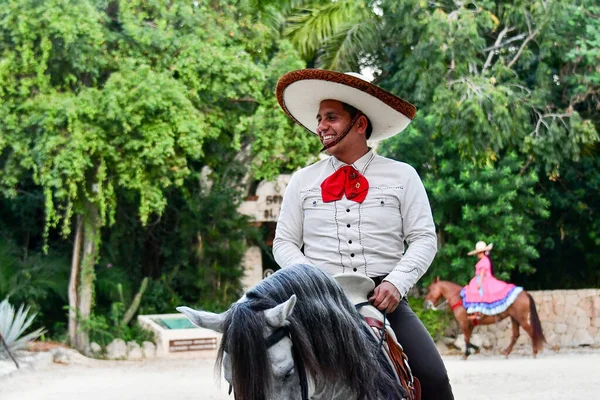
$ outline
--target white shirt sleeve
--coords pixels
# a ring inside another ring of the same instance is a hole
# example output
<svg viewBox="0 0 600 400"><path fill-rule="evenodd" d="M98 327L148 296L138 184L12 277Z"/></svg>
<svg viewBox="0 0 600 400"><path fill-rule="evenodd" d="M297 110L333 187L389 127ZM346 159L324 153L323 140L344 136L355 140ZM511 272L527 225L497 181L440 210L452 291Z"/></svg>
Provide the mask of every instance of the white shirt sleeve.
<svg viewBox="0 0 600 400"><path fill-rule="evenodd" d="M289 183L285 191L276 228L275 238L273 244L273 252L275 260L281 268L296 264L313 264L304 255L300 250L303 244L303 231L304 215L302 205L302 201L298 184L298 177L295 173L291 178Z"/></svg>
<svg viewBox="0 0 600 400"><path fill-rule="evenodd" d="M437 238L430 206L425 189L421 180L414 168L410 168L411 175L407 181L400 207L403 225L403 236L408 244L408 248L403 256L394 269L384 280L393 284L399 291L403 298L408 292L425 273L433 260L437 251Z"/></svg>

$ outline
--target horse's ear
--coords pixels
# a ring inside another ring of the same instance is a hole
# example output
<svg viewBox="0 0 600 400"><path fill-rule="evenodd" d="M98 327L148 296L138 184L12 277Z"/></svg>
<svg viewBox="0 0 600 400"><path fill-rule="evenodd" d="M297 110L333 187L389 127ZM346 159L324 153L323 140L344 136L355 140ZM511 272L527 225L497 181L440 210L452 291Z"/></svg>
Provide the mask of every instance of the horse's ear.
<svg viewBox="0 0 600 400"><path fill-rule="evenodd" d="M271 327L276 328L281 327L288 324L287 318L290 316L296 303L297 299L296 295L292 295L287 301L272 308L265 311L265 317L268 323Z"/></svg>
<svg viewBox="0 0 600 400"><path fill-rule="evenodd" d="M198 311L188 307L181 306L176 308L176 310L186 315L191 322L195 325L200 327L210 329L222 333L224 324L226 317L226 312L219 314L203 311Z"/></svg>

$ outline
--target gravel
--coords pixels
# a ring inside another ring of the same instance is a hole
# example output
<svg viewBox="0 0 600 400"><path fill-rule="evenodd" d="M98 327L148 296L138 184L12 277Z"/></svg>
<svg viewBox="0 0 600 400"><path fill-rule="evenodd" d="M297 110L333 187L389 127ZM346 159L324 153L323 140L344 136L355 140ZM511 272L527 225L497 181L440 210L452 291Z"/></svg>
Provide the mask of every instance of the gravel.
<svg viewBox="0 0 600 400"><path fill-rule="evenodd" d="M228 385L224 382L219 385L214 373L214 352L180 355L176 358L163 358L137 362L92 360L81 357L70 357L68 364L42 363L0 377L0 399L5 400L130 400L176 399L181 400L232 400L233 396L227 396ZM456 355L444 357L455 395L457 400L473 400L600 399L600 349L584 349L558 352L545 351L534 360L525 350L507 359L497 354L473 355L466 362Z"/></svg>

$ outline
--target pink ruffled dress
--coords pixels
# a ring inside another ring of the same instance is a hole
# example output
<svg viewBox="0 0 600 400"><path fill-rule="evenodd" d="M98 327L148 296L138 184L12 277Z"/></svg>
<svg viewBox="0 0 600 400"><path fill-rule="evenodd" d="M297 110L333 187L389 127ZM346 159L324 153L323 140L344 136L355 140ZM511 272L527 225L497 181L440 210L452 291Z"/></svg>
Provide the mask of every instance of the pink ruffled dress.
<svg viewBox="0 0 600 400"><path fill-rule="evenodd" d="M495 279L491 272L491 264L489 258L485 255L476 265L476 276L471 280L469 284L462 289L460 293L463 301L463 305L469 314L477 312L487 315L494 315L505 311L514 301L524 288ZM479 289L479 281L483 272L483 280Z"/></svg>

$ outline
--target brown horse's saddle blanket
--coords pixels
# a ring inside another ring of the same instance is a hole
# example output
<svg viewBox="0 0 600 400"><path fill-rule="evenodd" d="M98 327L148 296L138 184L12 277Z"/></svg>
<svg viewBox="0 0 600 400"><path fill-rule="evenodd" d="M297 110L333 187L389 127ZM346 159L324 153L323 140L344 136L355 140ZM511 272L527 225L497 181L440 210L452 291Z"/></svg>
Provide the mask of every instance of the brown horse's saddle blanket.
<svg viewBox="0 0 600 400"><path fill-rule="evenodd" d="M387 320L385 320L385 331L383 330L384 322L384 316L378 309L368 303L368 295L375 289L375 284L372 279L360 274L353 274L349 273L335 275L334 278L342 288L347 296L355 306L362 305L358 309L359 313L363 316L366 324L371 327L371 331L377 340L381 340L382 333L384 333L384 338L382 347L386 357L396 373L396 377L401 385L408 394L409 400L420 400L421 396L420 385L418 379L413 376L409 366L408 359L397 339L395 334Z"/></svg>

